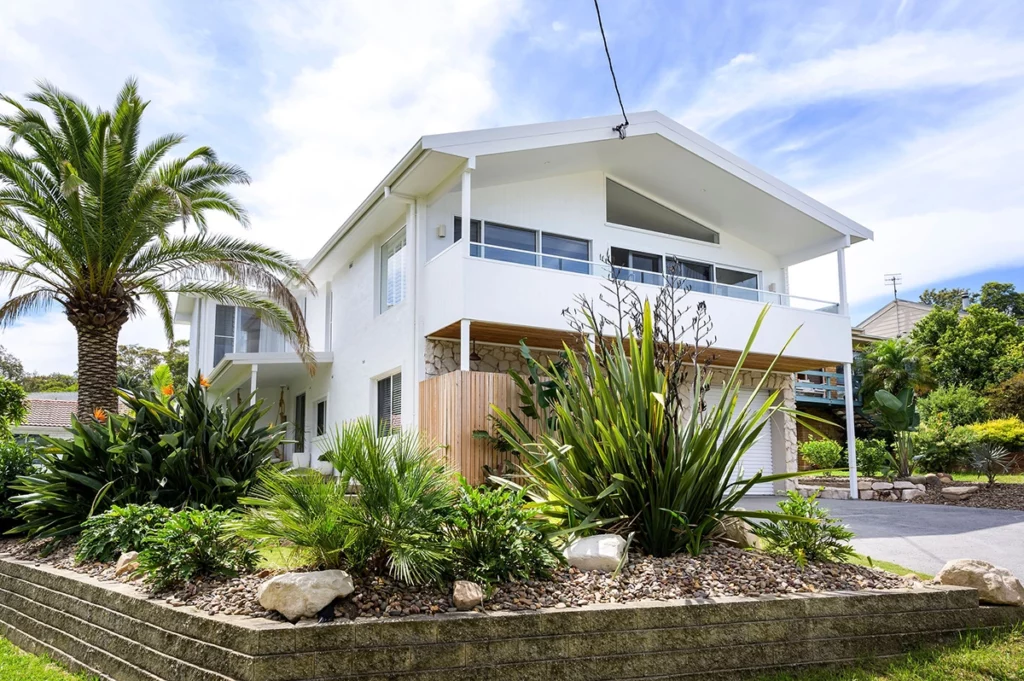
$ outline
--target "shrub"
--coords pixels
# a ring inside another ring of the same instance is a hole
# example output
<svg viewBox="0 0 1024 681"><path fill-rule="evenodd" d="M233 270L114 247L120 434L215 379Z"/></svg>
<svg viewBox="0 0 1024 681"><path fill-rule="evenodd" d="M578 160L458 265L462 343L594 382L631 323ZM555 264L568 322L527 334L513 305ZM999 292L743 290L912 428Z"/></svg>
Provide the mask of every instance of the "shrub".
<svg viewBox="0 0 1024 681"><path fill-rule="evenodd" d="M867 476L877 475L892 467L892 457L889 445L883 439L865 439L857 438L855 443L858 472L862 475Z"/></svg>
<svg viewBox="0 0 1024 681"><path fill-rule="evenodd" d="M805 441L799 445L799 454L815 468L820 469L828 469L836 467L843 455L843 447L837 442L826 439Z"/></svg>
<svg viewBox="0 0 1024 681"><path fill-rule="evenodd" d="M558 428L543 432L535 441L510 414L495 408L503 436L516 448L531 497L543 506L544 512L561 530L590 530L597 525L622 534L633 532L643 549L659 557L685 549L697 555L726 516L744 516L744 512L733 509L754 484L773 481L787 475L763 475L759 472L749 479L735 480L743 456L779 408L776 392L757 409L738 399L740 371L766 312L762 313L733 372L724 383L719 402L702 409L677 410L679 385L676 365L670 368L661 361L668 345L655 342L655 320L650 302L642 303L640 320L625 333L618 329L614 338L606 338L596 317L587 313L586 330L603 341L582 344L582 351L567 349L565 373L539 369L555 386L552 409ZM694 361L691 405L703 403L704 373L700 363Z"/></svg>
<svg viewBox="0 0 1024 681"><path fill-rule="evenodd" d="M239 535L268 546L287 545L297 552L302 563L313 567L329 569L341 567L345 562L344 550L350 535L349 518L352 504L345 487L332 477L327 478L313 468L284 471L268 467L260 472L251 496L239 500L248 507L236 522L235 529Z"/></svg>
<svg viewBox="0 0 1024 681"><path fill-rule="evenodd" d="M926 424L941 413L953 427L964 426L985 420L987 413L987 399L968 386L949 386L936 389L918 400L918 405L922 422Z"/></svg>
<svg viewBox="0 0 1024 681"><path fill-rule="evenodd" d="M16 504L10 500L16 493L12 486L20 476L29 475L33 469L33 454L30 447L21 445L11 439L0 439L0 533L6 532L16 524Z"/></svg>
<svg viewBox="0 0 1024 681"><path fill-rule="evenodd" d="M208 509L189 509L171 514L167 521L146 538L144 550L139 555L140 571L157 591L189 582L200 576L231 577L253 569L258 561L258 554L248 542L229 531L232 512Z"/></svg>
<svg viewBox="0 0 1024 681"><path fill-rule="evenodd" d="M981 443L973 449L972 468L982 474L986 475L988 487L993 487L998 474L1008 472L1011 459L1009 452L1002 446L989 443Z"/></svg>
<svg viewBox="0 0 1024 681"><path fill-rule="evenodd" d="M781 514L808 520L775 520L756 526L753 531L763 540L768 551L793 557L800 564L819 561L841 562L853 555L854 551L849 543L855 535L837 519L829 517L828 510L819 506L817 499L818 492L806 498L795 491L789 491L786 499L777 503Z"/></svg>
<svg viewBox="0 0 1024 681"><path fill-rule="evenodd" d="M129 415L99 414L100 420L72 421L72 440L46 439L48 444L40 453L40 469L19 479L19 514L25 523L19 528L33 536L58 537L77 533L82 522L90 515L118 505L153 503L170 508L236 505L238 497L247 493L259 469L269 463L285 435L285 425L263 427L258 422L268 412L261 404L230 407L208 398L198 380L169 399L149 392L118 392L131 410Z"/></svg>
<svg viewBox="0 0 1024 681"><path fill-rule="evenodd" d="M989 413L996 418L1016 417L1024 419L1024 371L1014 375L1010 378L989 389L987 393Z"/></svg>
<svg viewBox="0 0 1024 681"><path fill-rule="evenodd" d="M965 465L969 459L972 445L976 439L974 434L968 427L954 427L947 417L945 413L937 413L932 419L913 434L916 468L925 472L951 472Z"/></svg>
<svg viewBox="0 0 1024 681"><path fill-rule="evenodd" d="M123 552L144 550L147 536L161 527L171 515L171 511L167 508L150 504L142 505L130 504L123 507L115 506L101 514L90 517L82 523L75 557L77 562L95 561L110 562Z"/></svg>
<svg viewBox="0 0 1024 681"><path fill-rule="evenodd" d="M12 438L12 429L21 424L27 414L26 393L23 387L12 380L0 375L0 441L5 441Z"/></svg>
<svg viewBox="0 0 1024 681"><path fill-rule="evenodd" d="M515 491L507 488L475 488L462 481L458 502L447 523L446 537L453 560L452 572L454 577L487 583L512 579L527 579L535 575L547 576L559 561L558 554L543 533L535 511L527 509L524 490Z"/></svg>
<svg viewBox="0 0 1024 681"><path fill-rule="evenodd" d="M967 426L972 431L979 442L1002 446L1011 451L1018 451L1024 448L1024 423L1018 417L1010 417Z"/></svg>

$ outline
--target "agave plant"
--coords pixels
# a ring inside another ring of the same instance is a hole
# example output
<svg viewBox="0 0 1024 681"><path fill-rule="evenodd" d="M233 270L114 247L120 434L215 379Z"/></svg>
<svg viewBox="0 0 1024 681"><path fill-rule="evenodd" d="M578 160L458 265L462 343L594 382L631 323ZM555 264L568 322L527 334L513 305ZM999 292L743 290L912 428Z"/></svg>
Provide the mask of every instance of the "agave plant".
<svg viewBox="0 0 1024 681"><path fill-rule="evenodd" d="M991 488L994 484L998 475L1009 471L1012 458L1008 450L1001 445L983 442L977 444L972 451L972 467L980 474L984 474L987 479L987 487Z"/></svg>
<svg viewBox="0 0 1024 681"><path fill-rule="evenodd" d="M723 385L719 402L701 410L706 382L702 365L694 363L688 414L670 414L665 403L677 401L670 391L684 389L672 383L658 363L651 304L644 303L639 336L631 332L605 341L600 352L588 344L580 353L567 347L565 373L544 371L556 388L551 408L558 428L533 439L515 418L500 409L495 410L505 436L518 450L528 492L538 506L566 532L587 532L598 526L622 534L632 533L643 548L653 555L666 556L684 549L697 555L725 517L783 519L780 513L738 511L737 502L756 484L792 477L797 473L741 475L741 460L776 412L795 413L780 405L777 390L760 407L740 399L740 372L768 309L763 310L735 367ZM778 355L754 390L760 390Z"/></svg>

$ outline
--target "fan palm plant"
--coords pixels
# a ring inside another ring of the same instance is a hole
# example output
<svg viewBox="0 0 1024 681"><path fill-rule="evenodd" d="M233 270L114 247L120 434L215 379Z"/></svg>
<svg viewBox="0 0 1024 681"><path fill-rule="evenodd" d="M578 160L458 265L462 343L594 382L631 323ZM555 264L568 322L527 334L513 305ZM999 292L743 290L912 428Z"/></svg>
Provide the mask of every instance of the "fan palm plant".
<svg viewBox="0 0 1024 681"><path fill-rule="evenodd" d="M110 111L91 109L82 101L46 83L26 98L42 111L2 94L0 98L14 110L0 117L0 127L10 132L10 140L0 148L0 240L9 243L18 255L0 260L0 285L9 286L7 301L0 305L0 327L12 324L20 317L55 303L61 306L78 335L79 418L116 407L117 348L120 329L131 317L143 314L143 299L154 303L169 339L174 338L170 294L188 294L255 309L263 320L292 339L301 354L310 362L308 334L300 307L287 284L311 285L299 262L278 251L240 238L206 233L208 215L219 212L247 226L246 211L226 187L250 181L243 169L221 161L210 147L202 146L181 157L170 153L185 140L181 134L164 134L142 147L140 125L148 102L141 100L135 80L127 80ZM171 229L180 222L181 234Z"/></svg>
<svg viewBox="0 0 1024 681"><path fill-rule="evenodd" d="M897 395L905 388L909 387L920 394L932 386L931 374L929 365L919 348L903 337L879 341L874 344L858 359L858 371L863 377L861 389L861 396L864 403L869 404L877 391L884 390Z"/></svg>

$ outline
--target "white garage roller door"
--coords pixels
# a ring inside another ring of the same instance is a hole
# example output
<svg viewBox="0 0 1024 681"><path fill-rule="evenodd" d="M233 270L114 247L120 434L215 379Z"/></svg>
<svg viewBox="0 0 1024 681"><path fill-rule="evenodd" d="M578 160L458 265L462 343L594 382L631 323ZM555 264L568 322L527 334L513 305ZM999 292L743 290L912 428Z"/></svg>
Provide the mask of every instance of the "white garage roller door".
<svg viewBox="0 0 1024 681"><path fill-rule="evenodd" d="M773 473L772 441L771 423L765 425L756 441L742 458L743 478L750 478L760 470L767 475ZM756 484L750 490L749 494L768 495L774 494L773 484L769 482ZM755 411L763 405L770 395L770 391L759 391L748 413ZM721 387L711 387L706 397L706 401L709 405L718 403L721 397ZM750 397L753 391L749 389L740 389L737 409L741 408Z"/></svg>

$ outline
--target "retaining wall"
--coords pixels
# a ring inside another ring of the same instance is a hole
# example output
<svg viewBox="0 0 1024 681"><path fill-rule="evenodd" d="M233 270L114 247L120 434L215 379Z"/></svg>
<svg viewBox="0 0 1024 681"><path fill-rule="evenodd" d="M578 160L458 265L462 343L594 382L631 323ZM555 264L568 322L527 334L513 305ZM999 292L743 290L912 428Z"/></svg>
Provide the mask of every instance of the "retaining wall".
<svg viewBox="0 0 1024 681"><path fill-rule="evenodd" d="M894 656L921 644L949 639L964 630L1008 625L1024 619L1024 608L980 608L974 589L932 588L911 591L820 594L756 599L734 598L600 606L529 613L472 614L297 626L260 619L201 615L192 608L175 608L147 599L131 586L99 582L92 578L12 559L0 559L0 634L26 650L48 654L74 668L117 681L321 681L336 679L423 681L505 680L512 681L731 678L764 669L852 661L868 656Z"/></svg>

